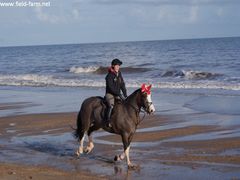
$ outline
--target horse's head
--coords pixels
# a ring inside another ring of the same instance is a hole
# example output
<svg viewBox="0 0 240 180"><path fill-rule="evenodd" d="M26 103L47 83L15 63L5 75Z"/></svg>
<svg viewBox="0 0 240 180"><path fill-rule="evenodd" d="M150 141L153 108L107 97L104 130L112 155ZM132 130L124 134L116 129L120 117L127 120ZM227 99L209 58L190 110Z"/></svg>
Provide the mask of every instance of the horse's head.
<svg viewBox="0 0 240 180"><path fill-rule="evenodd" d="M151 99L151 85L148 86L144 84L142 84L141 89L141 98L142 106L147 113L150 114L154 112L155 110L155 108Z"/></svg>

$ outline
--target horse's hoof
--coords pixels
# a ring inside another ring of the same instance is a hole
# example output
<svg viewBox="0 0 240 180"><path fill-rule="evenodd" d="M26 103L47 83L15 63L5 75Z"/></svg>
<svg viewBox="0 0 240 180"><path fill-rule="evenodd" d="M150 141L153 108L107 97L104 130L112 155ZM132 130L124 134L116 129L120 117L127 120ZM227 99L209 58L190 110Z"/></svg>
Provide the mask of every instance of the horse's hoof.
<svg viewBox="0 0 240 180"><path fill-rule="evenodd" d="M120 156L122 155L116 155L114 158L114 159L115 162L120 161L121 161L125 158Z"/></svg>
<svg viewBox="0 0 240 180"><path fill-rule="evenodd" d="M117 155L114 157L114 161L120 161L120 159L118 155Z"/></svg>
<svg viewBox="0 0 240 180"><path fill-rule="evenodd" d="M94 148L90 148L88 147L84 149L84 153L87 154L89 154L93 149Z"/></svg>
<svg viewBox="0 0 240 180"><path fill-rule="evenodd" d="M85 150L84 148L84 153L87 154L90 152L87 148Z"/></svg>
<svg viewBox="0 0 240 180"><path fill-rule="evenodd" d="M85 149L84 154L89 154L91 151L90 150L86 150Z"/></svg>
<svg viewBox="0 0 240 180"><path fill-rule="evenodd" d="M140 166L138 165L129 164L128 166L128 170L140 170Z"/></svg>
<svg viewBox="0 0 240 180"><path fill-rule="evenodd" d="M83 149L83 152L86 154L90 154L88 153L92 152L93 148L94 150L94 146L95 145L91 144L87 146Z"/></svg>
<svg viewBox="0 0 240 180"><path fill-rule="evenodd" d="M73 154L78 158L80 157L80 153L77 151Z"/></svg>

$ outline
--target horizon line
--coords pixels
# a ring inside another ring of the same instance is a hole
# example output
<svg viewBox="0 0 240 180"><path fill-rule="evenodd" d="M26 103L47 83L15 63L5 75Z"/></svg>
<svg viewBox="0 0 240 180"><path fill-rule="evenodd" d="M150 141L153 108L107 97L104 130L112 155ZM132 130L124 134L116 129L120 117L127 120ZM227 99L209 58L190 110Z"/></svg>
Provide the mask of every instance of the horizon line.
<svg viewBox="0 0 240 180"><path fill-rule="evenodd" d="M112 41L92 42L74 43L65 43L59 44L61 43L51 44L39 44L21 45L14 45L0 46L0 48L17 47L26 47L43 46L55 46L72 45L80 45L95 44L99 44L116 43L121 43L138 42L142 42L159 41L167 41L184 40L193 40L210 39L214 39L231 38L240 38L240 36L221 36L219 37L208 37L190 38L186 38L166 39L148 40L134 40L126 41L128 40L118 41Z"/></svg>

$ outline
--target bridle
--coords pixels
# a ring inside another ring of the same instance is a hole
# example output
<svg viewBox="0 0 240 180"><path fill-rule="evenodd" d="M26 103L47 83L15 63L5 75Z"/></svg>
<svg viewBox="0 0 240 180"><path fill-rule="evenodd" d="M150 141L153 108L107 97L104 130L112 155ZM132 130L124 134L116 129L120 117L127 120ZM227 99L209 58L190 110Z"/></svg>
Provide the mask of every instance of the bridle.
<svg viewBox="0 0 240 180"><path fill-rule="evenodd" d="M135 105L129 104L130 106L131 107L135 110L136 114L137 117L141 117L139 115L141 111L143 113L143 117L140 119L139 120L136 124L137 125L141 123L144 119L146 115L146 110L150 108L150 106L154 103L152 101L148 102L147 100L147 103L145 100L144 105L144 106L141 106L140 108L133 106ZM145 103L148 105L146 106L145 107Z"/></svg>
<svg viewBox="0 0 240 180"><path fill-rule="evenodd" d="M153 103L151 100L150 102L145 102L147 103L147 107L146 105L145 109L149 109L150 107Z"/></svg>
<svg viewBox="0 0 240 180"><path fill-rule="evenodd" d="M131 108L132 107L135 111L136 115L138 118L138 120L135 124L136 126L141 123L144 119L146 114L146 111L141 108L143 107L139 108L134 106L135 105L129 104ZM141 120L139 114L142 112L143 114L143 118L142 116Z"/></svg>

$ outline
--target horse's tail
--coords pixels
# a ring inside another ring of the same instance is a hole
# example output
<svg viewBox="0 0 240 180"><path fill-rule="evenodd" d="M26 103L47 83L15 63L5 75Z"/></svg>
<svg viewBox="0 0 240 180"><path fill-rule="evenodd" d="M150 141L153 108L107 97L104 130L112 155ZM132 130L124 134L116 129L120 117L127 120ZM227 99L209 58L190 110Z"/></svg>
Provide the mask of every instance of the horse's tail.
<svg viewBox="0 0 240 180"><path fill-rule="evenodd" d="M91 113L92 113L89 107L88 108L89 104L84 102L83 103L80 110L78 114L77 121L77 127L78 128L74 129L74 133L73 133L76 139L81 140L84 135L85 132L88 131L88 130L90 126L91 120L90 121Z"/></svg>
<svg viewBox="0 0 240 180"><path fill-rule="evenodd" d="M81 109L78 114L77 121L77 127L78 128L74 129L74 133L73 133L75 138L79 140L80 136L80 135L82 132L82 122L81 113Z"/></svg>

